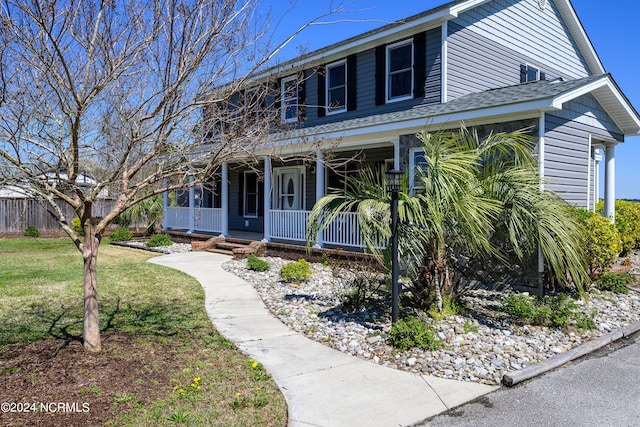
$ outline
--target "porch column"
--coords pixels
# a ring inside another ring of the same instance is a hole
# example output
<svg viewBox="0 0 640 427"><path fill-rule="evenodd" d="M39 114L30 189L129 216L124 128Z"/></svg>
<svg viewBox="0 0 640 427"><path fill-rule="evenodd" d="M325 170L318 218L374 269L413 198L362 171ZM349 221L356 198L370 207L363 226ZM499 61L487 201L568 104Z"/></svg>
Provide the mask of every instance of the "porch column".
<svg viewBox="0 0 640 427"><path fill-rule="evenodd" d="M322 150L318 150L316 154L316 202L320 200L325 194L325 173L324 154ZM323 246L323 234L321 230L318 230L316 242L315 246L319 248Z"/></svg>
<svg viewBox="0 0 640 427"><path fill-rule="evenodd" d="M545 173L545 142L546 120L545 112L541 112L539 119L539 131L538 154L538 159L539 181L540 191L544 193L545 187L544 179ZM543 277L545 269L545 264L544 255L542 251L542 247L539 242L538 247L538 295L544 295L544 284Z"/></svg>
<svg viewBox="0 0 640 427"><path fill-rule="evenodd" d="M163 194L163 230L167 230L168 228L168 210L169 204L167 186L168 188L168 180L165 178L163 181L163 187L165 190Z"/></svg>
<svg viewBox="0 0 640 427"><path fill-rule="evenodd" d="M228 223L229 217L229 205L228 182L228 162L223 162L221 166L221 189L220 187L221 195L221 232L220 236L225 237L229 236L229 227Z"/></svg>
<svg viewBox="0 0 640 427"><path fill-rule="evenodd" d="M595 164L594 177L595 182L594 183L595 188L594 203L594 207L593 212L595 212L595 204L599 203L600 185L600 163L602 160L602 155L600 149L596 149L594 155Z"/></svg>
<svg viewBox="0 0 640 427"><path fill-rule="evenodd" d="M611 219L612 223L615 221L615 145L607 145L605 148L605 192L604 196L605 212L605 216Z"/></svg>
<svg viewBox="0 0 640 427"><path fill-rule="evenodd" d="M398 136L393 142L394 148L394 169L396 170L400 170L400 140Z"/></svg>
<svg viewBox="0 0 640 427"><path fill-rule="evenodd" d="M265 156L264 159L264 214L263 219L264 223L263 225L264 233L263 242L269 242L271 238L270 227L271 194L271 160L270 156Z"/></svg>
<svg viewBox="0 0 640 427"><path fill-rule="evenodd" d="M195 228L195 189L193 183L195 179L192 173L189 178L190 185L189 190L189 224L188 233L193 233Z"/></svg>

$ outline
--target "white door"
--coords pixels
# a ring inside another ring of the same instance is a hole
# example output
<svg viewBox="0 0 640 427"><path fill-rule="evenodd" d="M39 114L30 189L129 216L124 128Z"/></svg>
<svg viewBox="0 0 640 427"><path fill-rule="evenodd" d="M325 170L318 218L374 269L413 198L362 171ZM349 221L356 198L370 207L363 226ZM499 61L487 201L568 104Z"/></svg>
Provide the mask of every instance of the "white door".
<svg viewBox="0 0 640 427"><path fill-rule="evenodd" d="M280 174L280 182L279 187L280 199L279 201L280 209L285 210L299 210L301 205L300 172L296 169L291 169L289 170L282 170Z"/></svg>

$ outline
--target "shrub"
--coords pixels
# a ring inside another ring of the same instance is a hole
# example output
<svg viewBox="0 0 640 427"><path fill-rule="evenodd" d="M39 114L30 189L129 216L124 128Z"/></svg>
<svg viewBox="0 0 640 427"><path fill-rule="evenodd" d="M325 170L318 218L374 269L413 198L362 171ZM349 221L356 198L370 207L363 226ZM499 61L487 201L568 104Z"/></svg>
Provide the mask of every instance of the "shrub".
<svg viewBox="0 0 640 427"><path fill-rule="evenodd" d="M463 303L459 298L455 296L451 296L447 294L442 294L442 310L439 310L436 301L432 302L429 308L428 312L429 316L437 320L441 320L448 316L458 315L461 316L465 315L467 311Z"/></svg>
<svg viewBox="0 0 640 427"><path fill-rule="evenodd" d="M343 307L354 311L358 311L368 307L372 308L378 303L374 298L379 291L384 282L381 283L378 279L378 274L367 270L363 270L356 273L355 277L351 280L348 286L347 291L340 295L340 299Z"/></svg>
<svg viewBox="0 0 640 427"><path fill-rule="evenodd" d="M256 256L255 254L250 254L247 259L247 268L254 271L261 272L267 271L271 268L268 262Z"/></svg>
<svg viewBox="0 0 640 427"><path fill-rule="evenodd" d="M110 240L116 242L132 240L132 235L128 228L124 227L120 227L115 230L110 236Z"/></svg>
<svg viewBox="0 0 640 427"><path fill-rule="evenodd" d="M530 323L534 325L546 326L563 327L568 325L573 321L582 321L582 314L574 311L578 306L565 294L561 294L556 296L536 297L535 298L525 294L514 294L506 297L501 303L500 310L512 316L520 323Z"/></svg>
<svg viewBox="0 0 640 427"><path fill-rule="evenodd" d="M38 228L35 226L30 225L23 231L23 235L27 237L39 237L40 234Z"/></svg>
<svg viewBox="0 0 640 427"><path fill-rule="evenodd" d="M599 289L616 293L627 294L629 290L629 285L635 281L633 277L627 273L604 273L598 278L597 283Z"/></svg>
<svg viewBox="0 0 640 427"><path fill-rule="evenodd" d="M631 249L640 248L640 203L621 200L616 200L615 205L615 224L621 236L622 246L621 252L626 255Z"/></svg>
<svg viewBox="0 0 640 427"><path fill-rule="evenodd" d="M148 247L152 247L171 246L173 243L170 238L167 234L154 234L149 240L146 244Z"/></svg>
<svg viewBox="0 0 640 427"><path fill-rule="evenodd" d="M296 282L305 282L309 280L311 276L311 271L310 266L306 260L300 259L301 260L287 264L281 268L280 273L282 278L285 283Z"/></svg>
<svg viewBox="0 0 640 427"><path fill-rule="evenodd" d="M417 347L424 350L433 351L440 349L443 345L442 341L436 338L435 331L431 328L421 319L413 317L407 320L401 319L394 323L388 336L389 343L394 347L402 351L409 350Z"/></svg>
<svg viewBox="0 0 640 427"><path fill-rule="evenodd" d="M84 235L84 231L81 223L80 218L75 217L72 220L71 226L73 230L77 233L81 235Z"/></svg>
<svg viewBox="0 0 640 427"><path fill-rule="evenodd" d="M622 251L622 243L619 232L615 225L611 223L609 219L582 209L578 209L577 213L583 227L582 239L584 248L585 259L590 268L592 277L597 270L602 271L611 265Z"/></svg>

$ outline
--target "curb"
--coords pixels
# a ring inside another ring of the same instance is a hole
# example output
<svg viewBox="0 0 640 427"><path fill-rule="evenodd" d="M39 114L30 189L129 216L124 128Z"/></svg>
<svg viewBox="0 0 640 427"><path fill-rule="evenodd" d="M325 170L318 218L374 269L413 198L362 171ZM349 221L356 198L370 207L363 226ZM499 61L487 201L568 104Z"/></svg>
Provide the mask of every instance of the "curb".
<svg viewBox="0 0 640 427"><path fill-rule="evenodd" d="M519 383L559 367L567 363L592 352L620 339L631 335L636 332L640 331L640 321L607 334L560 354L521 370L504 374L502 378L502 384L508 387L511 387Z"/></svg>

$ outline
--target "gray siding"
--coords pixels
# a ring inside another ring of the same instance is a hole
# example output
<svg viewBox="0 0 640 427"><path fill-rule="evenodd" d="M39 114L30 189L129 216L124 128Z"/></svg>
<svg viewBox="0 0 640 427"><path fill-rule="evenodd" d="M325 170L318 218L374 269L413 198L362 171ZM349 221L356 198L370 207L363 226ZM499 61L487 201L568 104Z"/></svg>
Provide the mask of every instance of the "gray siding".
<svg viewBox="0 0 640 427"><path fill-rule="evenodd" d="M253 218L245 218L239 208L239 197L242 193L242 189L240 187L240 182L239 175L249 169L241 169L237 170L229 170L229 228L232 230L238 230L262 233L263 231L263 217ZM248 226L245 226L245 220L248 221Z"/></svg>
<svg viewBox="0 0 640 427"><path fill-rule="evenodd" d="M624 137L608 115L591 95L586 95L571 102L566 103L562 111L546 114L545 139L545 177L548 182L547 188L557 193L568 202L574 205L586 208L593 208L595 186L595 174L592 154L589 150L589 139L591 135L592 145L600 140L609 140L623 141ZM587 194L589 190L589 204L587 207Z"/></svg>
<svg viewBox="0 0 640 427"><path fill-rule="evenodd" d="M307 104L305 127L379 114L407 109L422 103L440 103L441 94L441 29L437 28L427 32L426 49L426 71L425 94L424 99L414 99L382 105L376 105L376 87L375 83L376 69L375 49L371 49L357 53L356 59L357 77L357 110L349 111L318 118L318 80L316 70L306 70L306 106Z"/></svg>
<svg viewBox="0 0 640 427"><path fill-rule="evenodd" d="M584 77L589 74L588 68L551 0L544 11L540 10L535 0L495 0L466 12L449 23L448 54L448 101L466 94L520 83L520 64L528 63L546 73L547 79L558 77L569 79Z"/></svg>

